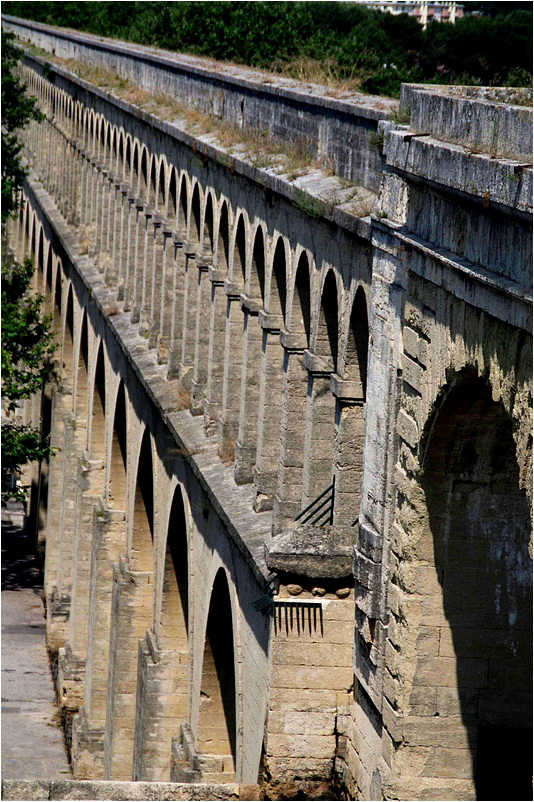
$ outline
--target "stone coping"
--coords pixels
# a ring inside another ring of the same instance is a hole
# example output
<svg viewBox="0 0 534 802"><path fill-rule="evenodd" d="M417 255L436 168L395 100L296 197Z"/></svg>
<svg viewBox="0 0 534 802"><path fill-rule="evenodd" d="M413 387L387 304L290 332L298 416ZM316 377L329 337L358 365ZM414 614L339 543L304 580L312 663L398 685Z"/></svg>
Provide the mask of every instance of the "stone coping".
<svg viewBox="0 0 534 802"><path fill-rule="evenodd" d="M410 113L410 129L431 134L437 139L453 142L498 156L514 159L532 164L533 137L532 132L533 113L532 106L532 90L506 87L497 88L485 87L437 87L430 85L403 84L401 88L401 107Z"/></svg>

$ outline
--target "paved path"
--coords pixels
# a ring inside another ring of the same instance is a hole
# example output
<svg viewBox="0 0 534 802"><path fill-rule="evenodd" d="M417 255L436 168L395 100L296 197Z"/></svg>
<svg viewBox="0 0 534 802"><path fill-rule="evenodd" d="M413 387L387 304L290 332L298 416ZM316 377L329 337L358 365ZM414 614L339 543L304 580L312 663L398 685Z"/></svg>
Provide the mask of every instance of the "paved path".
<svg viewBox="0 0 534 802"><path fill-rule="evenodd" d="M3 779L68 779L71 775L59 722L45 640L45 622L42 598L42 577L33 556L31 545L22 532L22 512L2 509L2 636L1 653L2 686L1 769Z"/></svg>

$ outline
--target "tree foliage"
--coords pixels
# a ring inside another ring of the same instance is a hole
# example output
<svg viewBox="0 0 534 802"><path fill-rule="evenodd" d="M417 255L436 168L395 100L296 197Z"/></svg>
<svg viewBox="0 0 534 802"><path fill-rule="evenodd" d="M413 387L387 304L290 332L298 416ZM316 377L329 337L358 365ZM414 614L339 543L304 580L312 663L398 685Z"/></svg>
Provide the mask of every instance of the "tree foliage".
<svg viewBox="0 0 534 802"><path fill-rule="evenodd" d="M364 91L397 96L402 81L496 85L530 85L532 78L532 5L527 3L472 3L483 16L465 16L454 25L431 22L425 32L414 18L404 14L396 16L369 9L357 3L335 2L234 2L227 0L216 2L48 2L3 2L4 12L51 24L69 27L155 46L266 68L281 68L299 59L312 59L326 64L339 79L358 78Z"/></svg>
<svg viewBox="0 0 534 802"><path fill-rule="evenodd" d="M1 308L2 314L1 345L2 392L4 409L8 414L2 421L2 506L10 499L23 500L25 496L24 491L11 486L10 477L19 472L26 463L45 458L50 450L48 437L44 437L39 429L17 422L13 417L22 401L29 398L42 389L51 376L53 369L52 359L56 346L51 328L52 316L43 314L44 297L30 292L30 284L33 273L32 260L26 259L22 265L10 259L4 247L2 270Z"/></svg>
<svg viewBox="0 0 534 802"><path fill-rule="evenodd" d="M56 346L51 329L51 317L43 314L44 297L29 292L34 267L30 258L19 264L11 257L5 243L2 241L1 330L1 356L3 413L1 429L2 437L2 506L10 499L22 500L25 496L24 491L12 485L11 479L28 462L42 459L50 452L48 439L37 429L19 422L14 417L21 401L30 397L43 388L53 369L52 357ZM2 203L2 226L17 209L19 193L25 174L21 161L21 145L16 133L32 119L41 119L35 100L26 95L26 86L14 70L20 58L19 52L13 45L12 36L2 32L2 137L1 141L2 159L1 197Z"/></svg>
<svg viewBox="0 0 534 802"><path fill-rule="evenodd" d="M13 45L13 34L2 31L2 41L1 64L2 73L1 88L2 117L1 126L1 151L2 169L1 192L1 218L4 223L17 208L17 197L26 173L21 163L21 152L22 146L16 133L32 119L41 120L42 116L36 105L36 98L26 95L26 85L14 70L21 57L20 50Z"/></svg>

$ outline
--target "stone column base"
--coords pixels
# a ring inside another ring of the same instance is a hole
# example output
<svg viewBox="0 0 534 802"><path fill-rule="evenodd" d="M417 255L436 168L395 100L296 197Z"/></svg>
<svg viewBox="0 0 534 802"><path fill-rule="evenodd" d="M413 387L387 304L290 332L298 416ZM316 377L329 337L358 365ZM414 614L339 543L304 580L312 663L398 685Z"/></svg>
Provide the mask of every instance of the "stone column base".
<svg viewBox="0 0 534 802"><path fill-rule="evenodd" d="M90 728L83 705L73 718L72 729L71 760L73 775L76 780L101 779L103 775L104 737L104 728Z"/></svg>

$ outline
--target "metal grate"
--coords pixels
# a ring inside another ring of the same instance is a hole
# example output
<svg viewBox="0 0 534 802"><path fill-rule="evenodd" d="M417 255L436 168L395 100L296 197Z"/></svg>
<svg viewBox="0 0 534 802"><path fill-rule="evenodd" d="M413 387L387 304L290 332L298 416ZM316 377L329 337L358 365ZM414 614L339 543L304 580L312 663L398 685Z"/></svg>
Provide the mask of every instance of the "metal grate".
<svg viewBox="0 0 534 802"><path fill-rule="evenodd" d="M331 485L303 510L294 520L299 521L303 524L310 522L313 525L319 524L321 526L328 524L332 526L334 517L335 476Z"/></svg>

